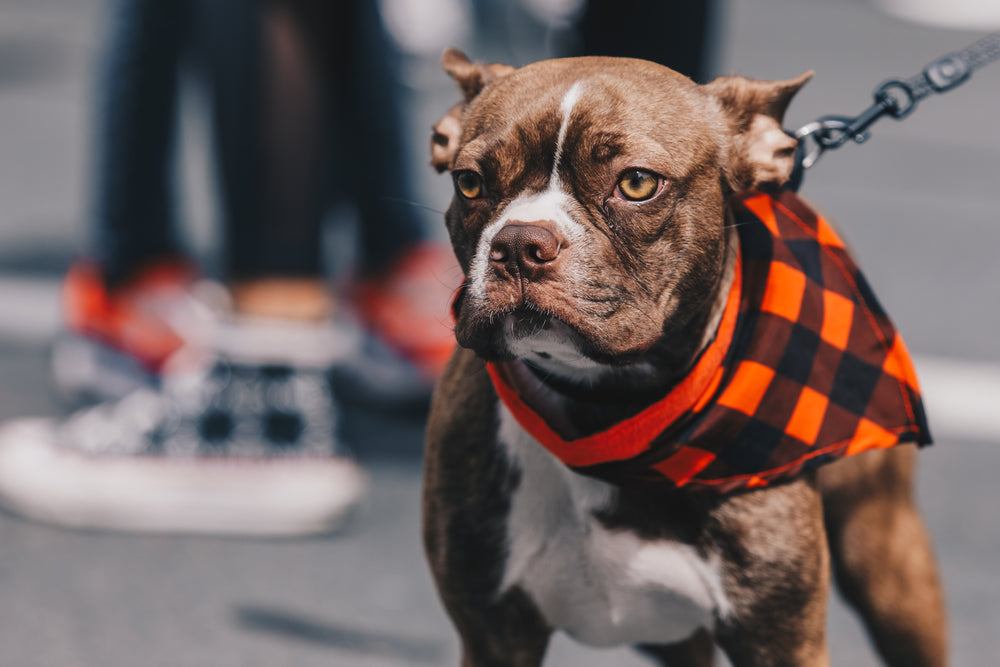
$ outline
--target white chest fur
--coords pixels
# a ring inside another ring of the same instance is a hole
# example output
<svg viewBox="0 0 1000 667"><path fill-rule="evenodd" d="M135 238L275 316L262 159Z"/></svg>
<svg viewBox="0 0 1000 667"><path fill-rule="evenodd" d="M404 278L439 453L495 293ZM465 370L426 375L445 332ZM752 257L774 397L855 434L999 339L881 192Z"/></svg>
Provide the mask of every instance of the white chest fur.
<svg viewBox="0 0 1000 667"><path fill-rule="evenodd" d="M513 496L508 523L508 554L503 583L505 589L516 584L530 595L549 624L585 643L597 646L644 642L671 643L687 638L701 627L711 628L714 616L726 616L728 605L722 592L717 559L703 559L688 545L665 540L647 541L628 531L606 529L594 516L594 511L609 507L615 500L615 487L570 471L521 428L507 409L500 405L500 440L522 477Z"/></svg>

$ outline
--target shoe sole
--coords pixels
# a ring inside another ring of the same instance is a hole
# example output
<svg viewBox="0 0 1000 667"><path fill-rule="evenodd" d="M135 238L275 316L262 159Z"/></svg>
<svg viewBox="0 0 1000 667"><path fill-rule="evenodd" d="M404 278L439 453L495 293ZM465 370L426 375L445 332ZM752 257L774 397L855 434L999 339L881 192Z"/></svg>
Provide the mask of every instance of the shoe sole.
<svg viewBox="0 0 1000 667"><path fill-rule="evenodd" d="M286 537L324 534L339 530L358 509L367 491L368 477L352 460L337 458L262 459L196 458L185 459L150 456L93 456L54 446L54 422L42 419L14 421L0 428L0 504L19 515L68 527L135 532L201 534L259 537Z"/></svg>

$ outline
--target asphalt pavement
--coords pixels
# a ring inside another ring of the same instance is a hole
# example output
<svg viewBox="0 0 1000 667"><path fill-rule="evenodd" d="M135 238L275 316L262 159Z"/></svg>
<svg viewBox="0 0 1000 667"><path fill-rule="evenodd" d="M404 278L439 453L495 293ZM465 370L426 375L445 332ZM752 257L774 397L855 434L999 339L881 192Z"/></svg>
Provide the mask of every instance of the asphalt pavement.
<svg viewBox="0 0 1000 667"><path fill-rule="evenodd" d="M358 409L349 414L348 430L372 476L373 490L366 512L343 535L321 539L277 541L105 534L62 530L0 514L0 665L59 667L318 665L345 666L458 665L457 643L433 589L419 543L421 418ZM995 261L1000 243L1000 68L999 63L947 95L927 99L905 122L881 121L869 142L830 153L808 174L803 192L842 227L875 289L919 358L937 443L923 456L918 491L935 541L948 593L954 665L992 665L1000 653L1000 582L994 558L1000 548L997 473L1000 468L1000 342L1000 262ZM82 240L89 165L88 137L90 93L103 4L94 0L5 0L0 7L0 419L64 412L48 383L47 338L54 332L55 280ZM913 75L928 61L986 34L919 26L885 16L865 0L730 0L720 23L719 70L763 78L789 78L808 68L817 73L788 112L792 129L822 114L858 112L870 103L871 88L888 77ZM212 248L210 170L203 155L204 129L196 122L184 131L183 185L188 194L185 219L198 247ZM412 62L413 125L422 151L427 126L450 105L456 93L431 61ZM833 665L878 665L857 621L835 600L829 620ZM547 666L646 665L627 650L594 651L557 638ZM427 208L443 209L449 189L427 169L420 173ZM521 65L539 52L513 40L490 49ZM475 39L463 46L477 56ZM962 428L982 416L980 428Z"/></svg>

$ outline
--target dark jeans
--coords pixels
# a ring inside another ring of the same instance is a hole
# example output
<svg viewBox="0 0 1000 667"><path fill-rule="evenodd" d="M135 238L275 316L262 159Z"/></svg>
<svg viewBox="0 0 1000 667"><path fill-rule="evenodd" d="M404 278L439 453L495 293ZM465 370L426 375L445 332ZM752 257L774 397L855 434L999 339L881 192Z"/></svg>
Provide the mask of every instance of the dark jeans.
<svg viewBox="0 0 1000 667"><path fill-rule="evenodd" d="M112 285L125 280L149 261L183 253L175 224L174 161L179 77L188 64L201 73L210 96L225 237L224 262L228 276L238 279L284 276L318 276L322 270L321 224L333 197L348 197L360 211L363 264L376 270L426 234L412 208L401 116L401 90L396 74L398 56L386 35L372 0L253 2L249 0L117 0L102 68L99 94L91 251ZM294 36L308 56L308 66L297 72L286 72L261 18L280 8L294 18Z"/></svg>
<svg viewBox="0 0 1000 667"><path fill-rule="evenodd" d="M706 82L711 75L710 36L716 3L711 0L638 0L623 3L619 0L589 0L579 22L581 54L639 58L663 64L701 83Z"/></svg>

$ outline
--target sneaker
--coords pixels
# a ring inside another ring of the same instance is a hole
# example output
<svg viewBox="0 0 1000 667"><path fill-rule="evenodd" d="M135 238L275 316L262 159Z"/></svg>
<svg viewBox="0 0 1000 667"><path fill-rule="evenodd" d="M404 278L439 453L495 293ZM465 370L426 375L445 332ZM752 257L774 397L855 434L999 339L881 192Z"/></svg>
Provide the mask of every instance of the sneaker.
<svg viewBox="0 0 1000 667"><path fill-rule="evenodd" d="M165 260L148 265L128 283L110 292L97 266L87 261L76 262L69 269L63 283L62 304L66 330L57 337L52 346L52 369L56 387L64 398L73 403L119 398L139 387L156 386L164 363L186 343L180 330L193 328L191 320L206 319L199 305L190 295L197 272L192 265L182 260Z"/></svg>
<svg viewBox="0 0 1000 667"><path fill-rule="evenodd" d="M439 377L456 346L450 307L451 300L462 279L462 273L451 249L442 245L428 243L417 246L392 263L383 271L357 285L354 299L362 324L388 346L407 360L419 371L429 387Z"/></svg>
<svg viewBox="0 0 1000 667"><path fill-rule="evenodd" d="M183 348L164 364L160 389L141 388L122 399L79 411L65 420L37 419L12 421L0 427L0 503L23 516L66 526L115 530L275 537L324 533L340 528L364 500L368 478L339 441L337 403L328 370L333 359L349 353L354 344L332 327L269 322L245 322L221 328L213 355L196 360Z"/></svg>

